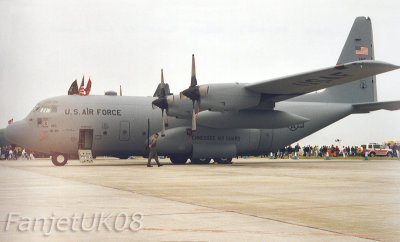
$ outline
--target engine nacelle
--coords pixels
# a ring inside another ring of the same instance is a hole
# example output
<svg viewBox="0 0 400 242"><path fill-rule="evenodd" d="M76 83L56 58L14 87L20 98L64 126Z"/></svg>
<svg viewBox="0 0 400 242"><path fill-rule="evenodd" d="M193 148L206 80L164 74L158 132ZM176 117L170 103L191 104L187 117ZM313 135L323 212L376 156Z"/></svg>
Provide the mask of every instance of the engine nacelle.
<svg viewBox="0 0 400 242"><path fill-rule="evenodd" d="M200 103L200 107L202 110L219 111L235 111L239 110L253 107L259 104L261 96L259 93L255 93L246 89L243 84L235 83L231 83L227 84L212 84L208 85L208 94L201 98Z"/></svg>
<svg viewBox="0 0 400 242"><path fill-rule="evenodd" d="M261 95L253 92L246 89L244 84L232 83L227 84L215 84L203 85L198 88L201 94L200 103L200 111L208 110L213 111L218 111L222 112L227 111L235 111L253 107L258 105L260 101ZM193 106L192 101L188 98L181 98L176 95L167 97L169 107L167 112L169 116L174 116L180 118L191 118ZM195 105L195 109L198 109L196 101Z"/></svg>
<svg viewBox="0 0 400 242"><path fill-rule="evenodd" d="M187 127L181 127L177 128L168 129L165 131L165 135L164 137L160 136L157 141L157 151L159 155L184 154L190 154L192 151L192 146L189 139L191 137L187 135Z"/></svg>

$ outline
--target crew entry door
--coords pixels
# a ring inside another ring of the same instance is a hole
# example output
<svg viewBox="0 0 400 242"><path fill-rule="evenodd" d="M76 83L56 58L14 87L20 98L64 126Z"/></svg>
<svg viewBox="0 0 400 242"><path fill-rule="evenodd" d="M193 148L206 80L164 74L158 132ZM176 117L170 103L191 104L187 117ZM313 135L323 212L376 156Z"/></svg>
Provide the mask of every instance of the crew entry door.
<svg viewBox="0 0 400 242"><path fill-rule="evenodd" d="M80 129L79 132L79 146L78 148L82 150L90 150L92 149L93 139L93 129Z"/></svg>

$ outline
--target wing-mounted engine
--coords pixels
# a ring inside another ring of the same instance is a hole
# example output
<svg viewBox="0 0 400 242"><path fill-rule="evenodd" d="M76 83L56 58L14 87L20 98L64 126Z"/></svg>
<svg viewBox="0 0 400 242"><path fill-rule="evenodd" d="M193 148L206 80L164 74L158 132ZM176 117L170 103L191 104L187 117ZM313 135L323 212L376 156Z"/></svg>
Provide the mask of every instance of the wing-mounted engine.
<svg viewBox="0 0 400 242"><path fill-rule="evenodd" d="M192 102L192 131L196 131L196 119L200 111L206 110L222 112L227 111L235 111L248 108L253 107L259 104L261 96L260 94L250 91L243 85L237 83L229 84L221 84L199 85L197 83L194 54L192 57L192 64L191 83L189 87L180 93L180 100L183 100L188 97ZM182 111L186 114L187 110L183 110L180 106L175 110L168 111L171 113L177 114Z"/></svg>
<svg viewBox="0 0 400 242"><path fill-rule="evenodd" d="M294 114L273 110L273 105L257 110L262 102L262 94L249 90L246 84L233 83L219 84L198 85L196 75L194 54L192 57L192 65L191 82L190 86L178 95L167 95L166 91L166 87L162 73L158 99L153 101L153 107L159 107L162 112L162 117L164 117L164 109L168 116L172 116L183 119L192 119L192 131L196 131L197 121L203 126L213 128L254 128L267 129L287 127L296 124L307 122L308 119ZM165 129L163 120L162 133L164 137Z"/></svg>
<svg viewBox="0 0 400 242"><path fill-rule="evenodd" d="M194 120L204 111L222 112L231 111L236 111L251 108L257 106L260 101L260 95L252 92L243 87L245 85L228 83L230 84L211 84L207 85L208 90L207 94L200 98L199 101L194 102L187 98L179 98L177 95L173 97L169 95L170 104L167 112L169 116L174 116L180 118L188 119L192 116L193 120L193 110L197 110L194 116Z"/></svg>
<svg viewBox="0 0 400 242"><path fill-rule="evenodd" d="M257 106L260 101L261 95L248 90L245 86L237 83L228 83L226 84L212 84L208 85L208 94L201 98L201 110L205 110L221 112L232 111L236 111L246 109Z"/></svg>

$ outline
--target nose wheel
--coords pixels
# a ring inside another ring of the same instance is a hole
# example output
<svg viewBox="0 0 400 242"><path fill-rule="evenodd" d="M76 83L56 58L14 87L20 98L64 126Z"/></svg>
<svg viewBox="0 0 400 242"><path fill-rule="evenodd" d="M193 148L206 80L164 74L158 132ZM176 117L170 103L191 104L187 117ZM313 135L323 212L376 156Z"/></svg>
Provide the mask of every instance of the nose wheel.
<svg viewBox="0 0 400 242"><path fill-rule="evenodd" d="M52 163L56 166L63 166L67 163L68 159L68 155L59 153L53 153L52 156Z"/></svg>

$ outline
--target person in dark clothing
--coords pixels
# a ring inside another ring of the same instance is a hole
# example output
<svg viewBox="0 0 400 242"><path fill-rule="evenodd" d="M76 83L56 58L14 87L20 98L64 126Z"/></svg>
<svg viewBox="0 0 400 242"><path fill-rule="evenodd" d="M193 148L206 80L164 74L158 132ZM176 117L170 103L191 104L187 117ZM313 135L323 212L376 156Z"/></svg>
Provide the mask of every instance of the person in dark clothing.
<svg viewBox="0 0 400 242"><path fill-rule="evenodd" d="M280 149L280 158L283 159L285 154L285 147L284 147Z"/></svg>
<svg viewBox="0 0 400 242"><path fill-rule="evenodd" d="M159 167L162 166L159 162L157 152L157 144L158 134L156 133L151 140L149 144L150 153L149 154L148 160L147 167L152 167L151 162L152 159L155 159L156 162Z"/></svg>
<svg viewBox="0 0 400 242"><path fill-rule="evenodd" d="M289 145L288 149L287 147L288 154L288 158L291 159L292 157L293 149L291 145Z"/></svg>

